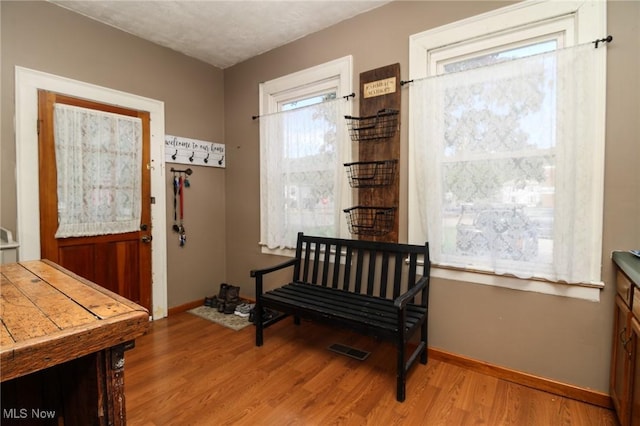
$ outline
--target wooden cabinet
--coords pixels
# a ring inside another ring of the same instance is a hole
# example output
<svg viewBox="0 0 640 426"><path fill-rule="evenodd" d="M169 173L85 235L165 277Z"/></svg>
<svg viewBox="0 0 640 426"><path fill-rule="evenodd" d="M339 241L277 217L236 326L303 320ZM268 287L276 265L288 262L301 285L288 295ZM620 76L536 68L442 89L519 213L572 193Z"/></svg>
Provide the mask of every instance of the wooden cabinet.
<svg viewBox="0 0 640 426"><path fill-rule="evenodd" d="M614 407L617 413L621 425L628 425L628 414L630 386L630 359L628 349L629 348L631 311L619 294L616 298L616 302L614 310L614 328L610 382L610 391Z"/></svg>
<svg viewBox="0 0 640 426"><path fill-rule="evenodd" d="M621 252L616 252L613 257L616 267L616 286L617 292L614 310L614 322L611 365L610 382L610 394L621 426L633 425L640 426L640 286L640 260L629 253Z"/></svg>
<svg viewBox="0 0 640 426"><path fill-rule="evenodd" d="M630 373L629 375L632 379L630 385L630 393L628 401L629 407L629 424L633 426L640 426L640 323L636 317L632 317L630 330L631 334L629 346L632 356L630 360Z"/></svg>

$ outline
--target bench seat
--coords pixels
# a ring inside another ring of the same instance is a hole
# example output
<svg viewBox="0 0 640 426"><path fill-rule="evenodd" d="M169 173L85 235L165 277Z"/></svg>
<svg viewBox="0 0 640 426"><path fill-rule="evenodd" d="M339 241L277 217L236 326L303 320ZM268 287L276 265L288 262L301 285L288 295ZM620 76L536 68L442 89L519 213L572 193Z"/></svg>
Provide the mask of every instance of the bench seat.
<svg viewBox="0 0 640 426"><path fill-rule="evenodd" d="M263 296L263 301L267 301L268 305L274 309L292 315L339 324L345 324L350 328L362 333L389 340L393 340L398 334L397 310L391 300L383 298L353 293L346 291L299 282L288 284L282 287L266 292ZM406 332L410 333L424 321L426 314L426 308L415 304L407 304L407 312L405 326Z"/></svg>

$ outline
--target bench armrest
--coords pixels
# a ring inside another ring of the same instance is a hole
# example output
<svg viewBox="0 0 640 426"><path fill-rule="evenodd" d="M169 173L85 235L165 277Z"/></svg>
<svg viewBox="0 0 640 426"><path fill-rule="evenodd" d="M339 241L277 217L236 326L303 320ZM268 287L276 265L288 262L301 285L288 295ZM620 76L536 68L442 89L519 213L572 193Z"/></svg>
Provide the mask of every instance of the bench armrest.
<svg viewBox="0 0 640 426"><path fill-rule="evenodd" d="M423 276L412 288L403 294L397 297L394 301L394 306L399 309L404 309L407 303L412 299L420 292L428 286L429 282L429 276Z"/></svg>
<svg viewBox="0 0 640 426"><path fill-rule="evenodd" d="M266 268L258 269L250 271L250 276L253 277L261 276L287 267L294 266L300 259L294 258L279 264Z"/></svg>
<svg viewBox="0 0 640 426"><path fill-rule="evenodd" d="M263 276L269 273L273 272L289 267L294 266L299 264L299 258L294 258L289 260L271 267L253 270L250 271L250 276L255 278L255 293L256 301L259 302L259 299L263 292Z"/></svg>

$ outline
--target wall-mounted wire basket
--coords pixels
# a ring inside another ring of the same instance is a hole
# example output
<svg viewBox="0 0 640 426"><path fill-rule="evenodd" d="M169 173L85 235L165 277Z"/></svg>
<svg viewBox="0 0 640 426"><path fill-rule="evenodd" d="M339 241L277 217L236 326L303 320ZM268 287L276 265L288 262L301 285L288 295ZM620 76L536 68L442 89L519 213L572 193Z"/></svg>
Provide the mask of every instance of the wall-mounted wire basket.
<svg viewBox="0 0 640 426"><path fill-rule="evenodd" d="M373 116L361 117L345 116L352 141L369 141L385 139L394 136L398 126L398 117L399 111L391 109L383 109Z"/></svg>
<svg viewBox="0 0 640 426"><path fill-rule="evenodd" d="M354 234L363 235L379 236L387 234L393 229L395 220L395 207L374 207L356 206L350 208L344 209L350 233Z"/></svg>
<svg viewBox="0 0 640 426"><path fill-rule="evenodd" d="M392 184L395 178L397 160L379 160L381 161L359 162L345 163L344 165L347 169L347 173L350 185L353 188L380 187Z"/></svg>

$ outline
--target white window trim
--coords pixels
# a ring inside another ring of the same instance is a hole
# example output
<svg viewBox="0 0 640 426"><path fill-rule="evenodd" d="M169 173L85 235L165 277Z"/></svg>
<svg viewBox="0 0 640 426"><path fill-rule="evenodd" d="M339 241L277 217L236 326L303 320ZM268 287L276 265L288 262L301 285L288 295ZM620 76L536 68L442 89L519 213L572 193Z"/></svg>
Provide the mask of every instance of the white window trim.
<svg viewBox="0 0 640 426"><path fill-rule="evenodd" d="M565 46L587 43L606 36L606 1L526 1L485 13L410 36L409 46L410 52L410 79L421 79L434 74L436 69L429 68L430 56L440 48L475 39L479 40L486 36L514 30L543 21L561 21L574 20L564 39ZM581 299L598 302L603 284L592 286L571 285L512 277L439 267L432 264L431 276L438 278L547 294ZM409 243L419 244L413 224L419 224L417 201L415 173L409 165L408 212L408 236ZM601 121L598 125L603 141L605 133L606 71L606 62L602 70L602 88L591 88L598 91ZM604 163L602 169L593 171L603 177L600 181L604 184ZM413 155L414 144L409 140L409 156ZM593 189L603 194L603 187Z"/></svg>
<svg viewBox="0 0 640 426"><path fill-rule="evenodd" d="M352 93L352 77L353 63L352 56L347 56L284 76L260 84L259 91L260 115L272 113L278 111L278 104L286 102L294 98L298 98L305 95L312 95L317 91L318 83L324 81L338 80L337 93L338 97L347 95ZM305 92L305 86L314 85L313 88L308 88Z"/></svg>
<svg viewBox="0 0 640 426"><path fill-rule="evenodd" d="M348 55L313 67L302 70L259 84L259 114L262 115L279 112L279 105L301 97L317 95L319 90L335 88L337 99L353 93L353 60L352 56ZM270 249L262 241L263 226L261 213L261 224L260 228L261 236L260 246L263 254L277 255L291 257L295 257L295 249L278 248ZM347 115L351 114L352 105L349 101L344 109ZM344 129L345 135L344 140L349 141L346 123ZM262 186L268 183L260 182L262 194ZM343 201L348 194L343 192Z"/></svg>

